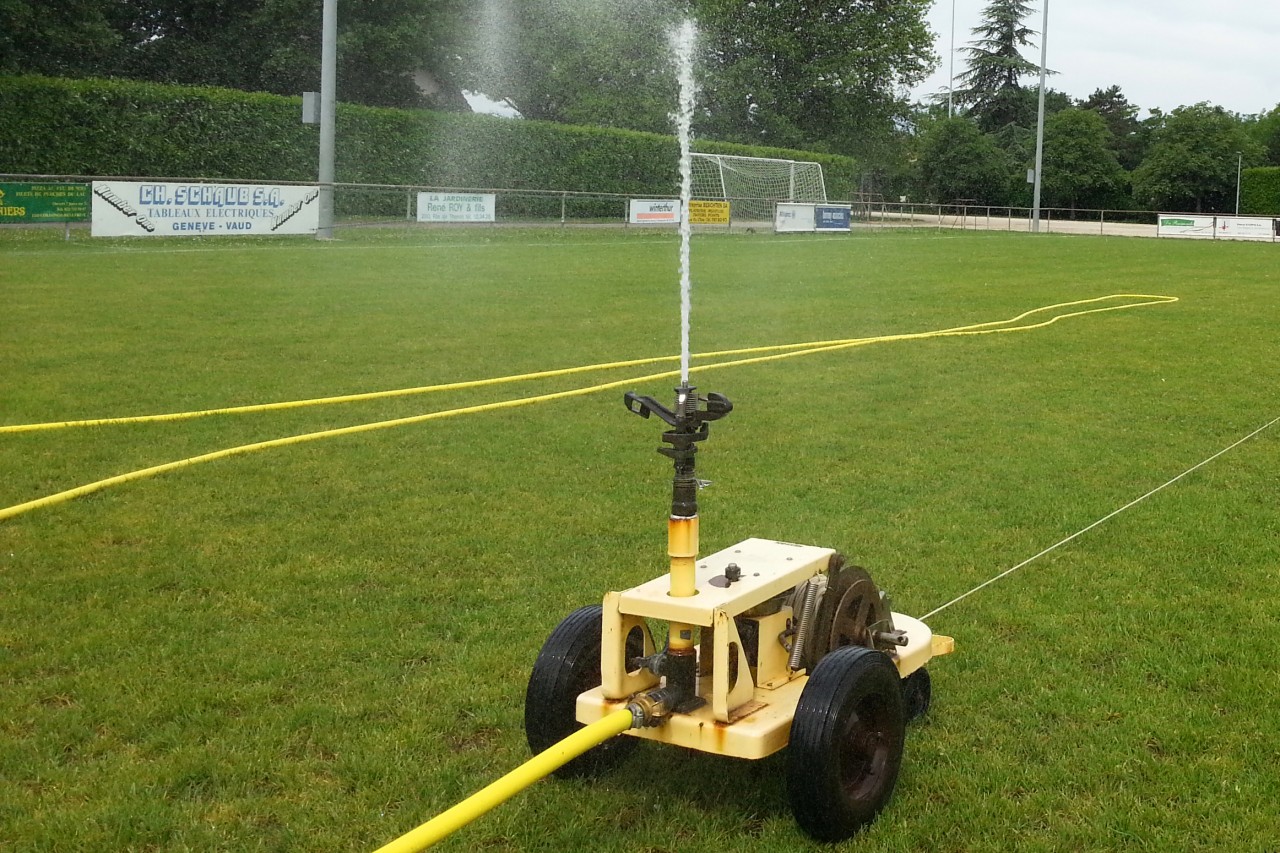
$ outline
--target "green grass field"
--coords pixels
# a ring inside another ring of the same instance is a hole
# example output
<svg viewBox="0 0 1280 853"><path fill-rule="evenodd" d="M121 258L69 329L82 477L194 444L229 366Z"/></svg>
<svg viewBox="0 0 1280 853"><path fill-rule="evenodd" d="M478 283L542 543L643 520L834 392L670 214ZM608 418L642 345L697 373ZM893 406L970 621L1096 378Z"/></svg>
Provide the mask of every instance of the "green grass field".
<svg viewBox="0 0 1280 853"><path fill-rule="evenodd" d="M617 391L319 441L192 466L0 520L0 851L372 851L525 760L522 701L529 669L545 637L568 611L664 572L670 463L656 454L658 426L627 414ZM699 235L694 244L694 351L927 331L1009 318L1039 306L1122 293L1176 296L1180 302L1078 317L1030 332L898 342L707 372L696 383L735 402L699 456L704 553L753 535L836 547L867 568L904 613L923 614L1124 505L1280 415L1280 253L1269 245L984 234L892 233L835 238ZM1279 425L1102 526L931 619L935 631L957 637L957 653L933 663L934 708L909 731L904 769L890 807L868 832L838 849L887 851L1278 850L1280 706L1275 651L1280 645ZM70 241L56 231L0 232L0 425L184 411L428 385L678 352L677 242L654 232L367 229L335 242ZM823 849L798 832L787 806L781 755L754 764L645 744L621 771L596 783L543 782L442 844L441 850L764 851ZM257 441L593 385L668 369L657 365L369 402L179 421L0 434L0 509L129 471ZM674 382L660 379L634 388L667 399Z"/></svg>

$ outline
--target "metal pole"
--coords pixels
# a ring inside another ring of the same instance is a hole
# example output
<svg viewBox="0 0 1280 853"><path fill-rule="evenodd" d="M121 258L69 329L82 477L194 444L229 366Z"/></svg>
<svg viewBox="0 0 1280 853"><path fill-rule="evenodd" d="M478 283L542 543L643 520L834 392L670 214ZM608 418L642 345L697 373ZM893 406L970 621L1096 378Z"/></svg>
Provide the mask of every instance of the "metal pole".
<svg viewBox="0 0 1280 853"><path fill-rule="evenodd" d="M1037 234L1040 230L1040 216L1045 113L1047 44L1047 33L1049 0L1043 0L1044 4L1041 36L1042 44L1042 51L1039 84L1039 97L1034 188L1032 231Z"/></svg>
<svg viewBox="0 0 1280 853"><path fill-rule="evenodd" d="M318 172L319 192L319 221L316 240L328 240L333 238L334 203L333 196L335 172L336 54L336 35L337 29L336 0L323 1L319 160Z"/></svg>
<svg viewBox="0 0 1280 853"><path fill-rule="evenodd" d="M954 117L954 67L955 45L955 28L956 6L955 0L952 0L949 69L948 106L948 118Z"/></svg>
<svg viewBox="0 0 1280 853"><path fill-rule="evenodd" d="M1237 180L1236 195L1235 214L1238 218L1240 214L1241 183L1242 171L1242 152L1238 152L1238 158Z"/></svg>

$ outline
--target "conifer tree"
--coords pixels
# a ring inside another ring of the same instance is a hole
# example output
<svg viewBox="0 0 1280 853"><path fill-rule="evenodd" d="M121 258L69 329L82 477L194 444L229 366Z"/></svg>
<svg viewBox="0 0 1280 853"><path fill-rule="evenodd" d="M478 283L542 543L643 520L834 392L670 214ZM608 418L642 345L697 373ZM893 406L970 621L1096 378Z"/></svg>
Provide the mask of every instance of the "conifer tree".
<svg viewBox="0 0 1280 853"><path fill-rule="evenodd" d="M1037 47L1030 39L1040 34L1023 23L1033 11L1031 5L1023 0L992 0L984 9L982 23L971 31L977 38L962 50L967 56L967 70L959 76L955 97L957 102L969 108L969 113L984 131L994 132L1011 125L1026 127L1034 125L1035 102L1021 83L1022 78L1039 73L1039 65L1024 58L1019 50L1024 47Z"/></svg>

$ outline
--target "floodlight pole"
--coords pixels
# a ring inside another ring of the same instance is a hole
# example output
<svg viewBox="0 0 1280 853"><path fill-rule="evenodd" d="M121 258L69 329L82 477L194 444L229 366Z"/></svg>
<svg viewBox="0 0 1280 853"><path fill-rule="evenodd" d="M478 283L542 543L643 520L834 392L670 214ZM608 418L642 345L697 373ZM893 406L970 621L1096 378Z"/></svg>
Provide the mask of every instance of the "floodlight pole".
<svg viewBox="0 0 1280 853"><path fill-rule="evenodd" d="M956 1L952 0L951 11L950 49L949 62L948 112L948 118L954 117L954 68L955 46L955 33Z"/></svg>
<svg viewBox="0 0 1280 853"><path fill-rule="evenodd" d="M1039 234L1041 215L1041 198L1045 113L1046 85L1047 39L1049 0L1043 0L1044 4L1042 29L1041 33L1042 49L1039 83L1039 96L1034 189L1032 231Z"/></svg>
<svg viewBox="0 0 1280 853"><path fill-rule="evenodd" d="M1235 214L1238 218L1240 214L1241 183L1242 173L1242 164L1243 152L1237 152L1238 156L1237 181L1236 192Z"/></svg>
<svg viewBox="0 0 1280 853"><path fill-rule="evenodd" d="M333 238L334 204L333 197L335 174L336 78L336 35L337 29L336 0L324 0L323 5L319 159L318 172L319 196L317 240L328 240Z"/></svg>

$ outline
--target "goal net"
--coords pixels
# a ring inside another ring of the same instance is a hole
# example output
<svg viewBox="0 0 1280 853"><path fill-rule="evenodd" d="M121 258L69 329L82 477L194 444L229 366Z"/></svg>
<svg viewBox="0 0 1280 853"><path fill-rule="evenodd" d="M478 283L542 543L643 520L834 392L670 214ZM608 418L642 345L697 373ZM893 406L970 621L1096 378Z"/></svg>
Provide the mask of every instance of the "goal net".
<svg viewBox="0 0 1280 853"><path fill-rule="evenodd" d="M822 168L819 163L811 162L700 153L692 153L692 197L696 199L729 200L734 220L773 221L775 202L810 202L825 203L827 199Z"/></svg>

